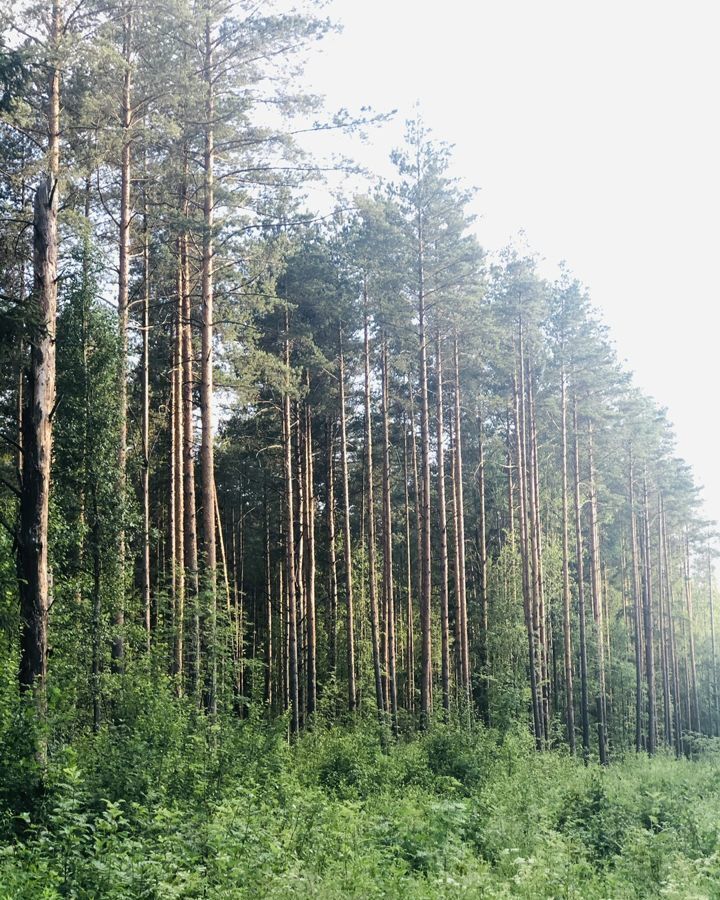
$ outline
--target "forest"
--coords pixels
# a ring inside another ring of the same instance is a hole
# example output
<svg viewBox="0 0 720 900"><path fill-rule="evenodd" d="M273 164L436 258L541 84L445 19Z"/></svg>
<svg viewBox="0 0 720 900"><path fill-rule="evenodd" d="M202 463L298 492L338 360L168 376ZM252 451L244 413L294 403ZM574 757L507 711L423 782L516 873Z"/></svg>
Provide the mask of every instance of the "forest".
<svg viewBox="0 0 720 900"><path fill-rule="evenodd" d="M531 249L515 246L490 252L475 238L470 189L453 175L452 151L419 116L409 121L388 180L307 148L307 136L332 149L336 134L370 138L388 116L368 110L330 112L302 86L303 65L332 28L320 5L243 0L2 0L0 12L0 898L486 897L720 898L720 711L715 608L716 532L663 407L635 387L586 288L564 264L548 279ZM307 199L338 175L347 186L327 212Z"/></svg>

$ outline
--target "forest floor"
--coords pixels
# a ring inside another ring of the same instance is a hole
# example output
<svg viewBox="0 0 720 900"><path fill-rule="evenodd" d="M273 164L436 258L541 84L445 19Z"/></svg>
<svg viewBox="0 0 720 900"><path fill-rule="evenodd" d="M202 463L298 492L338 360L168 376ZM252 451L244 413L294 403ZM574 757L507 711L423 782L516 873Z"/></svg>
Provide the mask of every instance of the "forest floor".
<svg viewBox="0 0 720 900"><path fill-rule="evenodd" d="M42 782L18 749L21 721L0 715L0 898L228 898L503 898L720 898L720 751L710 744L693 759L625 754L604 771L559 752L536 753L522 728L507 733L437 724L427 733L385 744L372 718L344 728L321 723L289 747L282 723L222 721L212 724L169 693L135 684L115 703L115 724L95 734L79 732L63 743L57 735L49 744L49 763Z"/></svg>

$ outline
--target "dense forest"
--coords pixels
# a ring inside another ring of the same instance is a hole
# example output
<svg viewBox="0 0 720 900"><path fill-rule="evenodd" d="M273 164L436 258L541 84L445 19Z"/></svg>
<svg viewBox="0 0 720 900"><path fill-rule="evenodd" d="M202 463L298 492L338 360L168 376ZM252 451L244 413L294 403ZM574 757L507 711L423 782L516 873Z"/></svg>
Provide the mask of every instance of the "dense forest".
<svg viewBox="0 0 720 900"><path fill-rule="evenodd" d="M2 4L0 75L0 897L490 896L720 897L718 741L720 714L714 599L715 533L663 409L635 387L585 289L566 266L548 280L528 249L482 250L473 231L472 192L453 176L451 151L417 116L393 157L394 177L385 181L310 154L304 140L382 128L383 114L328 111L302 88L302 62L331 27L320 9L225 0L85 0ZM326 213L306 200L329 169L361 187Z"/></svg>

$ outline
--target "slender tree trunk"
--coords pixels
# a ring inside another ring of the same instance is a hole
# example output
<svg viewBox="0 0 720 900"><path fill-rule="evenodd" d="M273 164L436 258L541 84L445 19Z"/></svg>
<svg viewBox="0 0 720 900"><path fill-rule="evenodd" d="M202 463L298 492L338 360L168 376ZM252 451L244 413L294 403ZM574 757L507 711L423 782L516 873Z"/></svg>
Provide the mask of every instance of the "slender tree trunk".
<svg viewBox="0 0 720 900"><path fill-rule="evenodd" d="M315 541L315 507L312 429L312 418L310 406L306 401L305 408L306 415L305 460L306 486L306 505L307 597L307 715L312 717L317 707L316 612L315 590L316 574ZM309 390L309 372L308 374L308 392Z"/></svg>
<svg viewBox="0 0 720 900"><path fill-rule="evenodd" d="M511 545L514 543L515 535L515 507L513 477L513 457L511 447L510 407L509 403L506 412L506 458L507 480L508 520L508 535Z"/></svg>
<svg viewBox="0 0 720 900"><path fill-rule="evenodd" d="M522 582L524 611L528 641L529 656L528 661L530 680L534 733L537 748L541 749L543 742L541 707L538 689L535 633L532 606L532 584L530 569L526 491L524 452L525 441L522 408L524 404L519 391L517 372L513 374L514 387L516 445L519 499L520 546L522 561Z"/></svg>
<svg viewBox="0 0 720 900"><path fill-rule="evenodd" d="M297 524L296 535L296 560L295 564L296 580L295 594L296 602L298 678L299 712L299 727L304 727L307 709L306 655L307 641L305 540L307 532L306 511L306 488L304 468L304 430L302 421L300 400L294 403L294 414L293 421L297 423L296 427L297 439L294 446L295 463L296 493L297 497L295 519Z"/></svg>
<svg viewBox="0 0 720 900"><path fill-rule="evenodd" d="M478 531L478 542L480 577L481 651L480 661L482 675L481 706L485 723L489 724L489 695L490 673L489 638L489 604L488 581L487 530L485 495L485 470L484 447L483 420L481 412L478 408L478 469L477 484L479 504Z"/></svg>
<svg viewBox="0 0 720 900"><path fill-rule="evenodd" d="M176 494L178 480L176 474L177 451L176 444L177 435L176 422L177 401L176 396L177 383L174 374L174 345L169 359L170 383L170 397L168 407L168 428L170 437L169 468L169 494L167 506L168 526L167 556L169 560L170 580L169 594L171 627L173 632L170 639L172 644L170 666L171 672L174 664L174 635L176 623L177 591L177 537L176 533L178 526L176 518L177 509Z"/></svg>
<svg viewBox="0 0 720 900"><path fill-rule="evenodd" d="M669 630L666 620L666 587L667 581L664 563L664 504L662 494L658 493L658 603L659 643L663 700L663 736L666 746L673 746L670 683L668 641Z"/></svg>
<svg viewBox="0 0 720 900"><path fill-rule="evenodd" d="M294 505L290 381L290 348L288 315L286 310L285 319L286 336L285 347L286 382L283 398L283 432L284 454L285 496L285 575L287 598L288 662L289 694L289 704L291 712L290 727L292 733L298 733L300 723L297 632L296 583L294 520Z"/></svg>
<svg viewBox="0 0 720 900"><path fill-rule="evenodd" d="M527 410L525 424L527 445L526 458L527 485L526 494L530 527L529 534L531 549L531 562L534 627L536 636L536 660L538 668L538 691L540 706L542 735L545 742L549 741L550 716L549 645L544 598L541 527L537 454L537 441L532 376L527 363Z"/></svg>
<svg viewBox="0 0 720 900"><path fill-rule="evenodd" d="M273 710L274 695L273 688L274 648L273 637L273 605L271 547L270 528L270 520L266 484L263 488L264 510L264 529L265 535L264 544L265 566L265 681L264 702L270 715Z"/></svg>
<svg viewBox="0 0 720 900"><path fill-rule="evenodd" d="M408 711L414 712L415 704L414 624L412 561L410 516L409 489L409 462L407 425L403 420L403 443L404 505L405 531L406 593L406 703Z"/></svg>
<svg viewBox="0 0 720 900"><path fill-rule="evenodd" d="M424 242L422 213L419 213L418 220L418 333L420 394L421 474L422 494L421 517L421 546L420 569L421 576L420 609L421 643L421 721L424 728L428 726L432 710L431 607L432 588L431 579L431 506L430 497L431 483L429 405L426 322L426 304L424 280Z"/></svg>
<svg viewBox="0 0 720 900"><path fill-rule="evenodd" d="M150 441L149 437L150 407L149 369L150 305L150 277L147 187L147 173L145 173L146 184L143 193L143 293L142 316L142 348L141 379L142 403L141 439L142 447L142 497L143 519L141 576L142 598L147 648L150 649L151 639L151 603L150 542Z"/></svg>
<svg viewBox="0 0 720 900"><path fill-rule="evenodd" d="M176 568L174 659L173 671L177 680L177 691L183 693L184 667L184 630L186 581L185 577L184 518L184 455L183 448L184 430L183 415L184 411L183 394L183 315L184 271L180 241L178 241L178 263L175 342L172 374L174 386L173 396L174 402L173 427L174 474L175 480L173 491L175 507L174 513L175 527L175 544L174 553Z"/></svg>
<svg viewBox="0 0 720 900"><path fill-rule="evenodd" d="M656 747L656 739L657 733L656 716L655 679L653 643L652 598L649 526L649 513L647 483L646 477L644 484L643 546L644 568L643 591L643 604L644 634L646 657L646 670L648 697L648 733L647 750L650 755L654 754Z"/></svg>
<svg viewBox="0 0 720 900"><path fill-rule="evenodd" d="M641 605L642 601L637 528L637 522L635 513L634 490L633 453L630 447L629 466L629 491L633 577L634 635L636 685L635 743L636 752L642 752L643 698L643 662L642 629L641 619L642 613Z"/></svg>
<svg viewBox="0 0 720 900"><path fill-rule="evenodd" d="M120 115L122 131L120 216L119 227L118 327L120 340L118 380L119 403L118 495L121 513L121 526L118 536L118 579L111 652L114 671L121 671L123 666L124 648L126 540L125 536L127 447L127 372L129 293L130 233L132 214L130 190L131 182L132 74L131 58L132 54L133 8L132 0L125 0L122 7L123 27L123 45L122 56L124 68Z"/></svg>
<svg viewBox="0 0 720 900"><path fill-rule="evenodd" d="M461 392L459 370L458 334L455 331L453 349L454 371L454 431L455 445L454 462L455 466L454 486L457 521L458 584L459 590L458 603L461 614L461 646L463 685L466 696L470 698L471 681L467 603L465 549L464 502L461 417Z"/></svg>
<svg viewBox="0 0 720 900"><path fill-rule="evenodd" d="M574 397L573 414L575 469L575 499L576 547L576 555L580 656L581 694L581 716L582 726L583 756L586 763L589 761L590 745L589 695L586 625L584 563L582 532L582 509L580 491L580 462L577 399Z"/></svg>
<svg viewBox="0 0 720 900"><path fill-rule="evenodd" d="M181 240L183 262L182 357L183 437L183 476L184 546L185 556L184 563L187 575L188 594L192 601L193 628L192 635L192 687L194 695L199 697L201 682L201 642L197 523L195 479L193 387L194 383L194 363L192 339L192 298L187 233L183 233ZM187 218L187 200L185 206L185 218Z"/></svg>
<svg viewBox="0 0 720 900"><path fill-rule="evenodd" d="M683 736L681 692L679 668L677 652L674 616L674 603L671 570L671 561L669 551L667 529L665 522L663 526L664 545L663 550L667 583L667 610L669 637L670 669L672 677L673 710L675 750L676 756L680 758L683 752Z"/></svg>
<svg viewBox="0 0 720 900"><path fill-rule="evenodd" d="M711 646L711 661L712 685L711 696L713 707L713 715L714 721L712 733L716 735L720 734L720 692L718 688L715 617L714 610L713 575L713 569L709 547L708 550L708 581L709 603L709 611Z"/></svg>
<svg viewBox="0 0 720 900"><path fill-rule="evenodd" d="M205 126L203 168L204 186L202 264L202 309L200 398L201 412L201 440L200 459L202 490L203 528L203 586L208 598L209 616L208 654L209 662L208 707L213 715L217 710L217 660L216 531L214 496L213 396L213 306L214 256L213 236L214 220L214 163L215 159L214 130L215 107L213 42L211 32L210 14L208 10L205 21L204 72L205 90Z"/></svg>
<svg viewBox="0 0 720 900"><path fill-rule="evenodd" d="M369 323L367 309L367 294L365 295L364 338L364 367L365 389L364 395L365 411L365 464L367 491L367 533L369 592L373 664L377 707L381 717L385 707L382 679L378 606L377 602L376 581L374 487L371 407L370 388L370 360Z"/></svg>
<svg viewBox="0 0 720 900"><path fill-rule="evenodd" d="M690 561L689 537L688 530L686 525L685 533L684 575L686 608L688 621L688 638L689 656L691 727L696 732L700 732L700 723L699 702L697 682L697 672L694 629L694 617Z"/></svg>
<svg viewBox="0 0 720 900"><path fill-rule="evenodd" d="M338 595L338 578L336 545L335 490L334 428L332 423L328 423L327 430L327 472L326 495L326 508L328 540L329 582L328 668L330 673L335 673L337 666L337 637L339 600Z"/></svg>
<svg viewBox="0 0 720 900"><path fill-rule="evenodd" d="M600 557L599 533L594 455L593 428L590 421L589 430L590 513L590 574L598 660L598 695L596 699L599 754L601 765L608 765L607 745L607 712L603 604Z"/></svg>
<svg viewBox="0 0 720 900"><path fill-rule="evenodd" d="M383 600L385 608L387 651L387 673L389 702L393 731L397 733L397 716L398 708L396 662L395 608L393 572L393 545L392 522L390 456L391 448L389 430L389 376L387 340L384 335L382 346L382 411L383 433Z"/></svg>
<svg viewBox="0 0 720 900"><path fill-rule="evenodd" d="M564 651L566 721L567 738L570 751L574 754L576 749L575 736L573 671L572 659L571 602L569 567L569 535L568 466L567 413L567 380L564 364L561 373L561 420L562 442L562 561L563 593L563 629Z"/></svg>
<svg viewBox="0 0 720 900"><path fill-rule="evenodd" d="M440 540L440 561L441 565L440 580L441 644L441 675L443 702L443 707L447 714L450 707L450 650L449 627L449 576L445 481L444 440L443 373L440 333L438 328L436 340L436 393L437 411L436 415L437 429L437 473L438 509ZM457 652L462 652L459 646Z"/></svg>
<svg viewBox="0 0 720 900"><path fill-rule="evenodd" d="M350 508L349 475L347 452L345 396L345 370L341 331L340 337L339 372L339 387L341 455L341 474L343 489L343 529L345 572L346 606L348 705L351 713L356 709L357 697L354 626L353 585Z"/></svg>

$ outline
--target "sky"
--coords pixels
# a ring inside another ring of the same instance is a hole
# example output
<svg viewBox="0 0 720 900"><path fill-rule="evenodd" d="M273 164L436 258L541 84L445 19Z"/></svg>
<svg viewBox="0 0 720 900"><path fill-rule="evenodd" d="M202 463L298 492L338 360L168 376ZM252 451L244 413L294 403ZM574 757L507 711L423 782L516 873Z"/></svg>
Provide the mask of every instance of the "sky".
<svg viewBox="0 0 720 900"><path fill-rule="evenodd" d="M678 437L678 452L692 464L698 482L704 485L707 515L720 521L720 467L718 463L718 281L716 257L720 246L720 134L717 87L720 82L720 58L716 46L720 7L708 2L545 0L442 0L330 0L325 11L343 30L326 38L311 58L306 73L310 84L326 96L328 108L372 106L379 111L398 110L393 121L374 131L366 144L355 137L346 149L375 172L388 173L388 152L401 142L404 119L414 116L416 102L435 137L454 144L454 173L479 190L474 204L479 238L486 249L496 251L524 231L527 243L544 258L548 273L562 259L588 288L611 330L620 357L635 374L636 384L667 408Z"/></svg>

